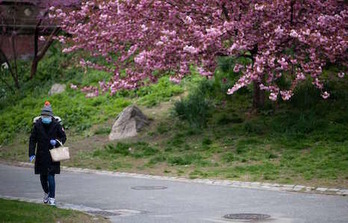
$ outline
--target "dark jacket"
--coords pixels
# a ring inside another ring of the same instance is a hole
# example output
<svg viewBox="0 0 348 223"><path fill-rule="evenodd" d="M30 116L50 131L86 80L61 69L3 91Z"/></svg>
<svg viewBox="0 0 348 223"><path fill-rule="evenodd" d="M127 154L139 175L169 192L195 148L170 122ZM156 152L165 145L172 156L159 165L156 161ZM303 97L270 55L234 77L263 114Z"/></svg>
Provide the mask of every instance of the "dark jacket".
<svg viewBox="0 0 348 223"><path fill-rule="evenodd" d="M48 125L43 124L41 118L35 122L30 136L29 149L29 157L36 154L35 163L35 174L60 174L60 162L53 162L50 154L49 150L54 147L50 144L50 139L58 139L64 144L66 140L66 135L62 126L53 118L51 123ZM57 142L56 147L60 144ZM36 147L36 153L34 152Z"/></svg>

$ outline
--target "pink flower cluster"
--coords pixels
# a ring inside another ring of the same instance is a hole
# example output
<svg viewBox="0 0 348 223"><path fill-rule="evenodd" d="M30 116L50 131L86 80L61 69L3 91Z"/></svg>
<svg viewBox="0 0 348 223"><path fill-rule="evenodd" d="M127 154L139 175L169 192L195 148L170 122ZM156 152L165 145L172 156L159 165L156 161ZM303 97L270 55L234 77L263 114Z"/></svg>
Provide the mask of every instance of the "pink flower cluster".
<svg viewBox="0 0 348 223"><path fill-rule="evenodd" d="M86 98L90 98L97 97L99 95L99 91L98 87L88 86L89 87L84 87L81 89L81 93L82 92L86 93Z"/></svg>
<svg viewBox="0 0 348 223"><path fill-rule="evenodd" d="M71 83L70 86L71 89L76 90L78 89L77 85L75 85Z"/></svg>
<svg viewBox="0 0 348 223"><path fill-rule="evenodd" d="M346 69L339 72L338 76L343 78L348 66L348 31L346 27L348 16L348 6L342 1L331 0L323 1L312 0L300 1L287 0L281 1L269 0L263 1L259 0L245 1L213 0L164 1L160 0L122 1L93 1L82 2L79 9L62 10L56 7L50 9L51 18L62 22L62 28L71 36L58 38L67 44L64 52L70 52L82 49L97 57L104 57L110 66L103 65L82 61L82 65L112 72L116 75L100 88L109 90L113 95L117 90L136 88L150 82L155 82L159 76L153 73L163 74L169 71L176 73L170 80L177 83L186 75L190 74L190 65L196 65L198 72L209 78L213 76L217 63L217 56L223 56L239 58L244 57L251 61L249 65L235 64L234 71L242 76L227 93L232 94L239 89L253 83L258 83L263 90L269 92L269 98L276 101L279 95L283 100L289 100L298 84L309 79L322 93L322 97L327 98L330 94L324 90L322 71L327 63L335 63ZM290 89L281 89L276 83L280 77L292 82ZM119 75L120 70L126 70L125 75Z"/></svg>

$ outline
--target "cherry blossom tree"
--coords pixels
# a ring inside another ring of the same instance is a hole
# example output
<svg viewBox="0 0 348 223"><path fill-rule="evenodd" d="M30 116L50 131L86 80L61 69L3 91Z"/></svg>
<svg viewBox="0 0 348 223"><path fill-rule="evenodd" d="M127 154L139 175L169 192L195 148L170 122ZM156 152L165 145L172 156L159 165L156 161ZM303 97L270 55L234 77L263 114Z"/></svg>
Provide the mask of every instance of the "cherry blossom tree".
<svg viewBox="0 0 348 223"><path fill-rule="evenodd" d="M99 82L103 92L110 90L113 95L118 89L133 89L149 82L155 82L161 74L170 73L172 81L179 82L185 75L189 75L191 67L195 67L202 76L212 77L217 66L217 57L249 58L250 64L235 64L234 71L240 74L240 78L226 94L232 94L244 86L254 84L254 106L262 105L263 92L268 92L269 99L275 101L280 97L284 100L289 100L298 84L309 79L320 91L324 100L331 95L325 89L322 74L323 69L329 64L334 64L340 68L339 76L342 77L347 70L348 20L348 7L345 1L339 0L222 0L186 0L139 0L97 1L84 1L78 10L65 10L51 6L50 18L62 21L62 27L70 36L60 36L59 40L67 45L63 52L82 50L90 52L91 56L104 58L109 63L104 65L81 59L81 65L114 72L113 78L107 82ZM292 82L286 89L276 84L280 78Z"/></svg>

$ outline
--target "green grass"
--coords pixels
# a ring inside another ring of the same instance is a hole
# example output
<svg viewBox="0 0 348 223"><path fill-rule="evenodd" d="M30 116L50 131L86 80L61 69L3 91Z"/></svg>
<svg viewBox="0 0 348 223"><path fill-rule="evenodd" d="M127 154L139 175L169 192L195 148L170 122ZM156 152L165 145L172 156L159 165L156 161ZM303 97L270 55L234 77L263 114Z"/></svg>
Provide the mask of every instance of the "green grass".
<svg viewBox="0 0 348 223"><path fill-rule="evenodd" d="M142 88L137 91L136 90L136 95L138 98L136 101L137 104L146 106L147 107L151 107L155 106L159 104L159 102L168 101L174 96L178 95L184 92L183 87L172 83L169 81L168 77L164 78L161 78L156 85L147 86Z"/></svg>
<svg viewBox="0 0 348 223"><path fill-rule="evenodd" d="M240 93L230 97L223 106L217 105L212 116L208 119L206 128L195 128L186 121L181 121L171 115L158 122L151 134L139 136L138 142L119 143L113 146L114 151L107 147L97 149L98 158L108 162L106 157L110 157L118 162L133 163L133 167L119 168L120 171L137 171L155 174L176 175L192 178L206 178L227 179L247 181L258 181L346 187L348 180L348 142L347 137L348 130L347 105L344 98L336 98L325 101L319 98L306 95L305 100L314 100L313 106L305 107L297 100L269 106L257 113L249 113L251 107L249 94ZM150 153L145 154L146 148L152 148Z"/></svg>
<svg viewBox="0 0 348 223"><path fill-rule="evenodd" d="M40 98L32 97L28 97L18 101L14 106L10 106L0 111L1 118L0 121L0 126L2 130L0 134L0 144L11 142L14 135L20 131L27 133L30 133L33 118L39 115L45 100L49 100L51 102L54 114L61 117L64 125L66 129L71 129L77 132L82 132L89 129L93 125L107 121L108 119L115 118L119 112L120 112L132 102L128 99L113 97L106 95L96 98L86 100L82 93L73 92L72 90L68 90L67 92L49 97L47 95Z"/></svg>
<svg viewBox="0 0 348 223"><path fill-rule="evenodd" d="M128 91L119 91L114 96L110 96L109 93L105 93L98 97L94 98L85 98L85 94L77 90L73 90L68 86L72 83L80 87L87 86L99 86L98 81L103 80L107 81L112 76L108 73L89 69L85 71L75 65L77 62L73 56L59 53L59 46L50 47L51 54L46 56L40 63L39 70L33 80L28 80L30 68L28 62L20 62L23 69L22 88L14 94L11 94L1 82L0 89L4 89L6 94L0 96L0 127L2 131L0 133L0 145L11 144L15 135L19 132L29 134L32 126L32 122L33 118L39 115L45 101L48 100L51 102L54 114L61 117L65 128L83 135L93 126L114 119L127 106L134 103L148 107L152 107L161 102L170 100L174 96L183 93L183 86L177 85L170 82L168 77L159 78L158 84L154 85L141 87L140 89ZM67 85L67 90L63 93L51 96L48 96L48 92L53 83L62 83ZM99 129L94 133L103 135L109 132L109 128Z"/></svg>
<svg viewBox="0 0 348 223"><path fill-rule="evenodd" d="M180 176L191 178L205 178L228 179L247 181L259 181L313 185L346 187L348 183L348 100L347 79L335 79L332 75L326 80L331 96L327 101L320 98L320 92L309 84L305 84L296 89L296 93L290 101L266 102L265 107L256 112L252 110L252 87L244 88L233 95L227 95L226 91L237 77L227 65L224 71L217 71L214 80L207 80L195 74L184 79L180 85L175 85L169 82L168 77L160 78L157 84L140 88L134 91L121 91L112 97L106 94L97 98L87 99L81 92L68 89L65 93L49 97L47 93L51 84L59 80L67 84L73 83L81 86L98 84L98 80L109 78L108 74L99 71L89 70L85 73L82 69L74 67L67 62L74 59L66 56L50 56L43 61L41 70L35 79L24 84L24 93L0 98L0 142L2 146L0 152L0 160L27 161L27 147L32 118L40 113L44 100L51 100L54 112L62 118L68 134L68 141L73 149L73 158L64 164L69 166L143 173ZM108 142L107 138L112 126L112 122L124 107L136 103L151 114L151 125L135 139L118 142ZM53 64L60 69L64 68L67 72L53 72ZM324 71L323 78L327 77L334 67ZM162 104L171 106L163 110ZM221 82L225 78L232 82ZM182 93L188 93L185 98Z"/></svg>
<svg viewBox="0 0 348 223"><path fill-rule="evenodd" d="M11 222L16 223L30 223L59 222L63 223L64 222L76 223L81 222L108 222L108 221L99 217L97 221L92 219L93 217L83 213L76 211L69 210L59 209L55 207L51 207L46 205L36 204L25 202L10 200L0 199L0 207L1 205L0 214L0 222L4 222L9 223Z"/></svg>

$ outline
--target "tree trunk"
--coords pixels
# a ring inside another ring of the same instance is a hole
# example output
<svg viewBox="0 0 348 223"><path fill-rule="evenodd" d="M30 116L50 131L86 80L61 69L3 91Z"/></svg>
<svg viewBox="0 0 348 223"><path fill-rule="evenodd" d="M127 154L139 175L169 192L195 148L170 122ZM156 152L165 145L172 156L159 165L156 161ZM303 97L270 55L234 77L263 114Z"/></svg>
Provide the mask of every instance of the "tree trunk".
<svg viewBox="0 0 348 223"><path fill-rule="evenodd" d="M253 84L254 89L253 96L253 108L256 109L262 108L264 105L265 99L265 95L264 91L261 90L259 86L261 83L262 82L254 81Z"/></svg>
<svg viewBox="0 0 348 223"><path fill-rule="evenodd" d="M37 25L36 27L34 39L34 57L32 62L30 78L31 79L34 77L37 71L38 64L41 59L42 59L49 48L52 44L54 40L53 37L57 35L60 31L61 29L60 27L56 27L52 32L48 38L45 44L39 52L38 47L39 29L41 22L41 20L40 20Z"/></svg>
<svg viewBox="0 0 348 223"><path fill-rule="evenodd" d="M8 68L9 71L12 77L14 78L14 76L11 64L10 64L8 59L7 58L4 52L0 49L0 59L1 63L5 62L7 64ZM1 78L2 80L14 94L15 92L15 91L11 86L11 85L6 82L5 79Z"/></svg>
<svg viewBox="0 0 348 223"><path fill-rule="evenodd" d="M31 72L30 79L32 79L35 75L36 74L39 61L37 57L34 57L33 62L32 60Z"/></svg>
<svg viewBox="0 0 348 223"><path fill-rule="evenodd" d="M20 89L19 80L17 64L17 57L15 41L15 35L12 35L11 38L11 42L13 54L14 62L14 72L13 69L11 73L15 84L15 88Z"/></svg>

